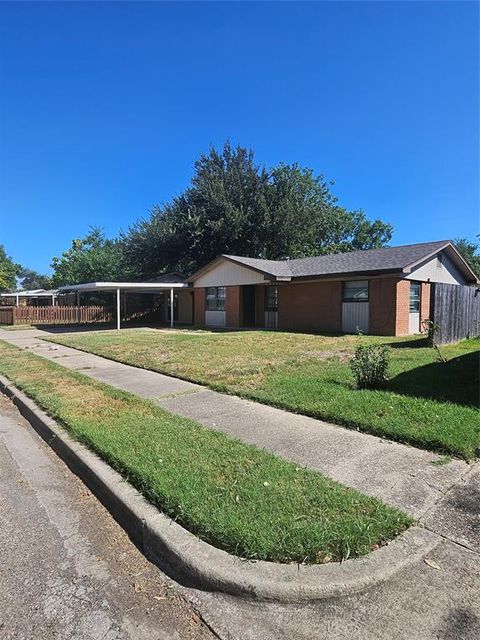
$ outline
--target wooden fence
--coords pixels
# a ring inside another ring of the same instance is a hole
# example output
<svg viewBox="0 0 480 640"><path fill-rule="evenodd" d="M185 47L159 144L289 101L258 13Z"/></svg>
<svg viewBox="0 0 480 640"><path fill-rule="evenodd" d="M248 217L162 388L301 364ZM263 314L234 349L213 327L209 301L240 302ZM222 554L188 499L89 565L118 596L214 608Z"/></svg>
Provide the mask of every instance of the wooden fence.
<svg viewBox="0 0 480 640"><path fill-rule="evenodd" d="M435 341L440 344L454 343L463 339L480 336L480 288L448 284L434 283L432 287L431 304L431 319L438 325L439 330L435 337Z"/></svg>
<svg viewBox="0 0 480 640"><path fill-rule="evenodd" d="M114 311L112 307L96 306L48 306L44 307L26 306L19 306L17 307L0 307L0 324L21 325L61 325L91 323L104 323L113 322L114 318Z"/></svg>

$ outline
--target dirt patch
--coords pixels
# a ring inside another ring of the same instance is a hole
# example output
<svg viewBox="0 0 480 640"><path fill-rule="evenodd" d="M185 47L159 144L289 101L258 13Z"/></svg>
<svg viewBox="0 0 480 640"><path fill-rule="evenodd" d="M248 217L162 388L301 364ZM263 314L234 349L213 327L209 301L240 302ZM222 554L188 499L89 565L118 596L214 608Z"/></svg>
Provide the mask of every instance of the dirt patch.
<svg viewBox="0 0 480 640"><path fill-rule="evenodd" d="M316 351L311 351L305 352L305 355L310 358L313 358L318 360L325 361L347 362L351 360L353 356L351 352L340 350L318 350Z"/></svg>

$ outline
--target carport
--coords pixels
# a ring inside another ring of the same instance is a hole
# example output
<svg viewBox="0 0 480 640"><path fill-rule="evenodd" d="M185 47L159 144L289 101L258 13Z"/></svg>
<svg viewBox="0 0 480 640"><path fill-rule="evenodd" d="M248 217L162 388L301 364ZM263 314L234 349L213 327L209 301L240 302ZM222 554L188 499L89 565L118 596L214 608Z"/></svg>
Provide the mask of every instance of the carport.
<svg viewBox="0 0 480 640"><path fill-rule="evenodd" d="M189 285L183 282L163 282L159 283L149 282L93 282L81 284L64 286L58 288L60 293L76 293L77 310L80 308L80 294L88 292L91 293L114 293L116 303L115 307L116 327L119 331L121 327L121 294L129 292L132 293L157 293L169 292L170 308L170 326L174 327L174 293L179 290L188 289Z"/></svg>
<svg viewBox="0 0 480 640"><path fill-rule="evenodd" d="M9 293L4 293L0 294L1 297L7 299L13 299L15 302L15 306L19 307L19 302L24 299L28 300L32 299L36 301L41 300L46 300L50 302L54 306L58 296L58 290L53 290L38 289L34 290L25 290L17 291Z"/></svg>

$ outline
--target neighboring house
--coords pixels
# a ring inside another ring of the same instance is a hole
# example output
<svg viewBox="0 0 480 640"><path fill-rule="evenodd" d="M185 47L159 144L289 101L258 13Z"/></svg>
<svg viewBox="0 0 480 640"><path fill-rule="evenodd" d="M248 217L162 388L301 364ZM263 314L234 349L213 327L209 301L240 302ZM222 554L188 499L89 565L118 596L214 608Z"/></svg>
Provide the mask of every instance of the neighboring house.
<svg viewBox="0 0 480 640"><path fill-rule="evenodd" d="M462 285L479 283L477 278L451 241L433 242L315 257L275 261L227 255L221 255L187 279L194 292L194 325L199 326L236 328L245 327L353 333L357 331L381 335L403 335L419 333L423 319L429 318L431 283L446 283Z"/></svg>

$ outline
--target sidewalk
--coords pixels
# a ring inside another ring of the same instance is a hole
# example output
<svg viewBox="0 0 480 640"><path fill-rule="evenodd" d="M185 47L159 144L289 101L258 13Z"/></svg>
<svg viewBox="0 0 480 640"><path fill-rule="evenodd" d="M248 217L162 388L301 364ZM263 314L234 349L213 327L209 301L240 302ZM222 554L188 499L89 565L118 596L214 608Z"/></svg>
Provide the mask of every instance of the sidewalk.
<svg viewBox="0 0 480 640"><path fill-rule="evenodd" d="M143 397L155 400L165 409L193 419L207 427L223 431L244 441L272 451L301 465L315 469L344 484L376 497L407 512L417 519L426 518L434 506L454 486L460 484L473 467L462 461L454 460L439 466L431 464L440 457L432 453L365 434L232 396L221 394L191 383L150 371L139 369L71 348L45 342L40 339L49 334L40 330L10 331L0 330L0 338L98 380Z"/></svg>

